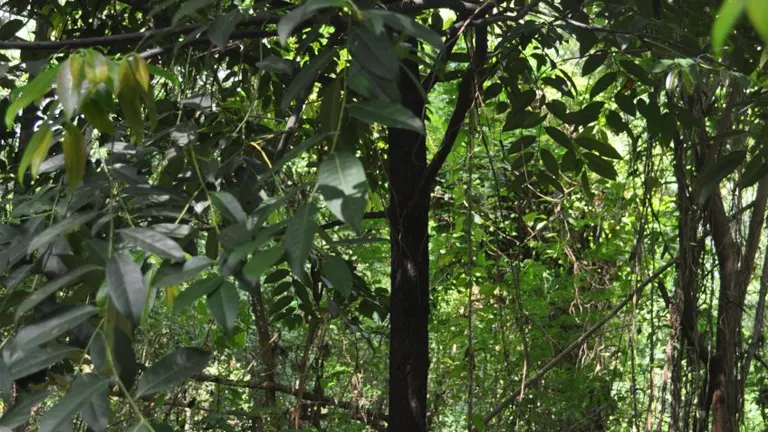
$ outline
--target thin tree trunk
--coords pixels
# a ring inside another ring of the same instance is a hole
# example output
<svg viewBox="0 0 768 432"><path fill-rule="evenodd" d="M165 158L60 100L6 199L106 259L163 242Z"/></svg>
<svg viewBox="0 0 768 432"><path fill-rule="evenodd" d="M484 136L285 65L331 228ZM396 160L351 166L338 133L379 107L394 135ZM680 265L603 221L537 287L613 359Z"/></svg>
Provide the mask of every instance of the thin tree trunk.
<svg viewBox="0 0 768 432"><path fill-rule="evenodd" d="M426 413L428 366L429 274L428 247L428 226L429 194L417 195L417 188L426 170L426 137L414 131L390 128L388 138L388 151L390 202L388 212L390 228L391 252L391 288L390 311L391 319L389 379L389 432L426 432ZM420 90L409 75L402 72L399 87L403 105L418 117L423 118L424 102ZM419 76L418 64L406 59L402 65L414 78Z"/></svg>

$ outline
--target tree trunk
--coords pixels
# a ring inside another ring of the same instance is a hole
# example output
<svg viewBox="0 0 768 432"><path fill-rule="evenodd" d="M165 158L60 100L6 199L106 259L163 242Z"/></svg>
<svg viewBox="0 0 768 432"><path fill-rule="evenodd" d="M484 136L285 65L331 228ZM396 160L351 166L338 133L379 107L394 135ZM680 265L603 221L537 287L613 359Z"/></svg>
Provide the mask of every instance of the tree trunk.
<svg viewBox="0 0 768 432"><path fill-rule="evenodd" d="M388 155L390 195L389 217L391 244L391 289L390 312L391 322L389 380L389 432L417 432L426 431L426 414L428 363L429 278L428 227L429 193L413 201L426 168L426 137L413 131L390 128L388 138ZM403 105L423 119L424 101L416 84L412 78L403 72L399 87ZM418 65L407 59L403 64L415 78L419 76Z"/></svg>

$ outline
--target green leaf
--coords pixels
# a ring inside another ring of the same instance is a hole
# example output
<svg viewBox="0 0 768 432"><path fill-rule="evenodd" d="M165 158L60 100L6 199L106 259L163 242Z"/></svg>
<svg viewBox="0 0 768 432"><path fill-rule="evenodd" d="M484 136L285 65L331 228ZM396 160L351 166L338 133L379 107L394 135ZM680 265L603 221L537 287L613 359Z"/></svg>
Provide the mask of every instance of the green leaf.
<svg viewBox="0 0 768 432"><path fill-rule="evenodd" d="M10 368L1 357L0 360L0 396L2 396L2 399L6 405L10 405L13 399L13 387L14 383L12 378Z"/></svg>
<svg viewBox="0 0 768 432"><path fill-rule="evenodd" d="M236 9L232 11L216 18L211 24L207 32L210 40L220 49L225 49L233 30L242 19L242 15L239 10Z"/></svg>
<svg viewBox="0 0 768 432"><path fill-rule="evenodd" d="M653 85L653 81L649 79L648 75L644 68L636 63L629 60L620 60L619 63L625 70L642 82L648 85Z"/></svg>
<svg viewBox="0 0 768 432"><path fill-rule="evenodd" d="M377 19L381 20L392 28L415 38L420 39L430 44L439 51L444 50L444 45L442 39L437 33L408 16L384 10L372 9L365 11L366 16L372 19Z"/></svg>
<svg viewBox="0 0 768 432"><path fill-rule="evenodd" d="M746 151L742 150L738 150L720 157L700 174L694 185L694 191L698 191L697 197L699 205L704 205L709 198L718 187L721 181L736 170L741 164L746 156Z"/></svg>
<svg viewBox="0 0 768 432"><path fill-rule="evenodd" d="M608 110L605 115L606 122L611 129L616 133L621 133L627 130L628 126L624 121L619 113L613 110Z"/></svg>
<svg viewBox="0 0 768 432"><path fill-rule="evenodd" d="M43 321L37 322L26 326L21 329L15 337L14 341L18 348L24 351L34 349L39 345L55 338L97 313L96 308L90 305L83 305L67 310Z"/></svg>
<svg viewBox="0 0 768 432"><path fill-rule="evenodd" d="M98 266L85 264L70 271L61 277L57 278L38 288L18 306L15 316L17 320L24 314L35 307L42 301L60 289L81 281L83 276L91 272L98 271L102 271L102 268Z"/></svg>
<svg viewBox="0 0 768 432"><path fill-rule="evenodd" d="M344 82L340 77L332 81L321 89L318 96L321 100L318 118L320 122L320 130L325 133L335 133L340 126L340 121L342 113L342 106L344 101L342 97L342 90Z"/></svg>
<svg viewBox="0 0 768 432"><path fill-rule="evenodd" d="M557 118L562 121L566 121L567 115L567 107L565 103L560 100L553 100L547 103L546 102L546 107L549 112Z"/></svg>
<svg viewBox="0 0 768 432"><path fill-rule="evenodd" d="M541 148L539 151L539 155L544 166L550 173L556 177L559 176L560 171L557 160L553 154L547 149Z"/></svg>
<svg viewBox="0 0 768 432"><path fill-rule="evenodd" d="M13 406L5 412L2 418L0 418L0 426L11 428L15 428L24 425L29 420L31 410L45 400L50 393L51 390L45 389L29 393L24 392L20 394Z"/></svg>
<svg viewBox="0 0 768 432"><path fill-rule="evenodd" d="M56 78L59 67L59 65L47 68L43 71L22 88L20 90L17 97L9 105L5 114L5 123L7 128L10 129L18 112L22 110L28 105L41 98L49 91Z"/></svg>
<svg viewBox="0 0 768 432"><path fill-rule="evenodd" d="M65 161L65 171L71 191L74 190L82 180L85 172L87 155L84 141L84 137L80 129L71 123L67 122L64 124L65 132L63 143L63 149Z"/></svg>
<svg viewBox="0 0 768 432"><path fill-rule="evenodd" d="M601 78L597 80L590 91L590 99L594 99L595 97L599 95L611 86L615 82L617 78L617 74L614 72L609 72L604 74Z"/></svg>
<svg viewBox="0 0 768 432"><path fill-rule="evenodd" d="M386 126L395 128L411 130L424 135L426 134L422 120L406 108L401 105L379 100L370 100L352 104L348 108L350 116L369 123L380 123Z"/></svg>
<svg viewBox="0 0 768 432"><path fill-rule="evenodd" d="M740 181L739 182L739 187L744 188L751 186L763 178L768 172L768 161L765 161L760 155L756 155L746 164Z"/></svg>
<svg viewBox="0 0 768 432"><path fill-rule="evenodd" d="M583 148L598 153L600 156L611 159L620 159L622 158L619 152L612 146L610 144L599 141L591 137L585 136L580 136L575 139L574 142Z"/></svg>
<svg viewBox="0 0 768 432"><path fill-rule="evenodd" d="M342 7L346 4L344 0L308 0L303 4L295 8L281 18L278 24L277 31L282 45L285 45L287 39L298 25L310 18L319 10L330 7Z"/></svg>
<svg viewBox="0 0 768 432"><path fill-rule="evenodd" d="M151 366L148 370L144 372L139 380L138 385L137 397L141 397L157 393L171 386L181 383L187 378L200 372L204 369L210 358L210 354L198 348L183 347L185 348L180 348L165 356Z"/></svg>
<svg viewBox="0 0 768 432"><path fill-rule="evenodd" d="M26 250L30 253L41 248L46 246L60 236L65 234L86 223L99 214L98 210L94 210L83 213L77 213L67 217L57 224L50 227L40 233L31 240Z"/></svg>
<svg viewBox="0 0 768 432"><path fill-rule="evenodd" d="M500 95L503 90L503 88L501 84L497 82L492 83L485 88L483 95L483 98L486 102L493 99Z"/></svg>
<svg viewBox="0 0 768 432"><path fill-rule="evenodd" d="M348 35L347 44L348 50L354 59L367 70L384 80L393 81L398 80L399 62L394 48L386 32L376 35L369 28L357 26L352 28Z"/></svg>
<svg viewBox="0 0 768 432"><path fill-rule="evenodd" d="M0 28L0 40L8 40L13 38L26 24L23 20L17 19L11 19L3 24Z"/></svg>
<svg viewBox="0 0 768 432"><path fill-rule="evenodd" d="M547 126L544 131L558 144L562 146L568 150L573 150L573 144L570 138L561 130L555 127Z"/></svg>
<svg viewBox="0 0 768 432"><path fill-rule="evenodd" d="M12 354L9 366L11 375L11 378L15 380L35 373L48 368L66 358L71 358L75 355L82 355L81 351L75 348L61 344L57 344L41 348L33 348L22 351L17 351Z"/></svg>
<svg viewBox="0 0 768 432"><path fill-rule="evenodd" d="M165 69L159 67L155 65L150 64L148 67L148 71L152 74L164 79L176 87L180 87L180 80L176 75L169 71Z"/></svg>
<svg viewBox="0 0 768 432"><path fill-rule="evenodd" d="M605 103L601 101L597 102L592 102L588 104L583 108L577 111L573 112L567 114L567 120L568 122L578 126L585 126L590 124L596 122L600 115L603 107Z"/></svg>
<svg viewBox="0 0 768 432"><path fill-rule="evenodd" d="M215 0L185 0L181 6L174 15L172 19L172 25L174 26L180 21L186 17L191 15L195 13L201 9L215 2Z"/></svg>
<svg viewBox="0 0 768 432"><path fill-rule="evenodd" d="M243 267L243 273L249 280L258 281L263 273L277 262L281 257L283 253L283 246L276 246L254 254L251 258Z"/></svg>
<svg viewBox="0 0 768 432"><path fill-rule="evenodd" d="M323 196L328 207L336 217L352 226L355 231L360 234L362 221L367 201L366 200L368 185L362 164L353 154L345 152L335 152L330 154L320 166L318 172L318 189Z"/></svg>
<svg viewBox="0 0 768 432"><path fill-rule="evenodd" d="M113 136L116 132L115 127L109 117L110 112L108 108L103 105L97 98L89 98L81 105L80 110L84 115L87 122L102 132Z"/></svg>
<svg viewBox="0 0 768 432"><path fill-rule="evenodd" d="M762 38L764 42L768 43L768 0L747 0L747 14L758 33Z"/></svg>
<svg viewBox="0 0 768 432"><path fill-rule="evenodd" d="M744 0L724 0L713 23L711 35L713 49L715 53L719 55L728 37L736 23L741 16L748 3Z"/></svg>
<svg viewBox="0 0 768 432"><path fill-rule="evenodd" d="M171 259L178 261L183 261L185 257L185 253L178 243L166 236L154 230L146 228L125 228L118 231L123 239L128 243L148 252L153 253L164 258Z"/></svg>
<svg viewBox="0 0 768 432"><path fill-rule="evenodd" d="M584 158L589 169L602 177L612 180L616 180L617 176L617 173L611 162L591 152L584 152L582 155Z"/></svg>
<svg viewBox="0 0 768 432"><path fill-rule="evenodd" d="M323 273L328 282L330 282L331 287L345 297L350 296L353 280L353 275L346 261L335 255L324 255L322 262Z"/></svg>
<svg viewBox="0 0 768 432"><path fill-rule="evenodd" d="M75 54L65 61L58 70L56 81L56 91L58 99L65 113L67 120L71 119L78 111L87 93L88 88L88 84L85 78L85 63L82 56Z"/></svg>
<svg viewBox="0 0 768 432"><path fill-rule="evenodd" d="M586 76L590 74L596 70L605 63L607 58L607 54L602 52L591 54L587 59L586 59L582 67L581 74L582 76Z"/></svg>
<svg viewBox="0 0 768 432"><path fill-rule="evenodd" d="M71 425L72 419L77 412L88 404L94 396L105 391L108 383L108 378L102 378L92 374L78 376L74 381L70 389L42 418L39 429L42 432L54 432L62 430Z"/></svg>
<svg viewBox="0 0 768 432"><path fill-rule="evenodd" d="M175 299L173 305L173 311L177 313L193 304L196 300L213 292L223 283L223 279L219 276L209 276L193 283L178 295Z"/></svg>
<svg viewBox="0 0 768 432"><path fill-rule="evenodd" d="M275 55L271 55L256 63L255 62L255 66L265 71L280 74L289 74L293 71L294 63L289 60L283 58Z"/></svg>
<svg viewBox="0 0 768 432"><path fill-rule="evenodd" d="M144 310L147 294L147 290L141 270L137 264L128 256L121 254L116 254L107 262L106 269L106 276L109 287L109 293L116 307L120 312L124 316L136 326L140 323Z"/></svg>
<svg viewBox="0 0 768 432"><path fill-rule="evenodd" d="M290 275L290 271L281 268L274 271L265 277L264 284L272 284L280 281L284 279Z"/></svg>
<svg viewBox="0 0 768 432"><path fill-rule="evenodd" d="M207 298L208 307L216 322L224 329L227 334L231 334L232 330L236 324L239 311L239 295L235 286L230 281L224 281L217 290L210 294Z"/></svg>
<svg viewBox="0 0 768 432"><path fill-rule="evenodd" d="M292 304L295 298L291 295L283 295L275 300L275 301L269 309L270 315L274 315L282 311Z"/></svg>
<svg viewBox="0 0 768 432"><path fill-rule="evenodd" d="M514 154L522 151L526 149L532 145L537 141L537 137L533 135L524 135L509 145L509 150L508 150L510 154Z"/></svg>
<svg viewBox="0 0 768 432"><path fill-rule="evenodd" d="M622 111L631 116L636 116L636 106L634 102L633 98L625 94L617 93L614 99L617 105Z"/></svg>
<svg viewBox="0 0 768 432"><path fill-rule="evenodd" d="M124 119L131 128L134 141L138 143L142 141L144 132L143 114L141 108L141 93L139 90L140 85L137 81L132 68L128 60L124 60L120 67L120 73L119 77L120 87L118 95L118 99Z"/></svg>
<svg viewBox="0 0 768 432"><path fill-rule="evenodd" d="M321 53L316 56L305 66L299 72L284 91L281 103L281 109L287 109L291 101L299 97L307 88L313 84L317 76L337 54L337 48L329 46L324 49Z"/></svg>
<svg viewBox="0 0 768 432"><path fill-rule="evenodd" d="M195 256L188 259L182 264L175 264L165 265L159 269L153 280L153 286L157 289L174 285L179 285L193 278L202 271L213 263L211 259L205 256Z"/></svg>
<svg viewBox="0 0 768 432"><path fill-rule="evenodd" d="M32 177L36 178L39 170L39 166L47 155L50 148L53 143L53 132L47 123L43 123L37 131L33 135L27 145L24 153L20 162L17 175L19 183L23 182L24 175L31 164Z"/></svg>
<svg viewBox="0 0 768 432"><path fill-rule="evenodd" d="M228 192L222 191L217 193L212 194L211 199L218 210L230 221L236 223L241 223L245 221L246 215L242 207L235 197Z"/></svg>
<svg viewBox="0 0 768 432"><path fill-rule="evenodd" d="M85 421L89 428L89 432L106 432L109 425L110 406L109 390L106 386L95 394L80 408L80 414ZM124 383L127 387L130 385Z"/></svg>
<svg viewBox="0 0 768 432"><path fill-rule="evenodd" d="M314 235L318 227L316 220L317 208L313 203L308 202L297 210L289 222L287 227L284 244L290 267L296 277L302 277L304 273L304 266L312 246Z"/></svg>

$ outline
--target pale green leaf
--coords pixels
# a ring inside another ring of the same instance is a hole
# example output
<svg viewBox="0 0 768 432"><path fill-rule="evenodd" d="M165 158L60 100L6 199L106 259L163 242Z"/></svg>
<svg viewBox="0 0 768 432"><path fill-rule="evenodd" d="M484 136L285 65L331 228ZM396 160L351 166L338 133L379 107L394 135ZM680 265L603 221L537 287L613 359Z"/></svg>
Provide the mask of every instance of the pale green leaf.
<svg viewBox="0 0 768 432"><path fill-rule="evenodd" d="M712 32L711 36L712 40L713 50L719 55L728 37L737 21L741 16L746 5L745 0L725 0L722 4L719 10L712 27Z"/></svg>

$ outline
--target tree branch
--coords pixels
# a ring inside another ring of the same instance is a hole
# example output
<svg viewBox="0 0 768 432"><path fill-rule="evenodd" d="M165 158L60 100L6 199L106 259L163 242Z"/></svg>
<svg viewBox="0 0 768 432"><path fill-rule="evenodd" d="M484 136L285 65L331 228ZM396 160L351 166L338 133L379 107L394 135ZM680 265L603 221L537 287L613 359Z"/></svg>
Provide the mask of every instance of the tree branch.
<svg viewBox="0 0 768 432"><path fill-rule="evenodd" d="M480 76L480 71L486 61L488 53L488 45L487 28L480 27L475 30L475 51L470 65L465 72L458 89L457 101L440 146L437 152L427 167L422 177L412 200L408 208L414 208L416 202L428 197L431 186L451 151L466 117L467 113L474 103L476 91L481 87L483 80Z"/></svg>
<svg viewBox="0 0 768 432"><path fill-rule="evenodd" d="M10 49L26 51L55 51L102 46L106 47L123 46L128 43L141 41L152 38L173 36L201 29L204 25L196 24L190 24L177 27L169 27L138 32L104 36L54 41L38 41L6 40L0 41L0 49ZM276 24L281 16L273 14L265 14L246 18L240 23L244 25ZM242 33L233 32L232 37L237 38L238 33L245 37L249 35L258 35L262 33L253 33L253 28Z"/></svg>
<svg viewBox="0 0 768 432"><path fill-rule="evenodd" d="M745 279L743 283L745 287L748 285L748 280L751 276L754 266L755 259L757 252L765 219L766 205L768 201L768 177L765 177L759 181L757 189L753 213L750 219L744 254L741 265L742 278Z"/></svg>

